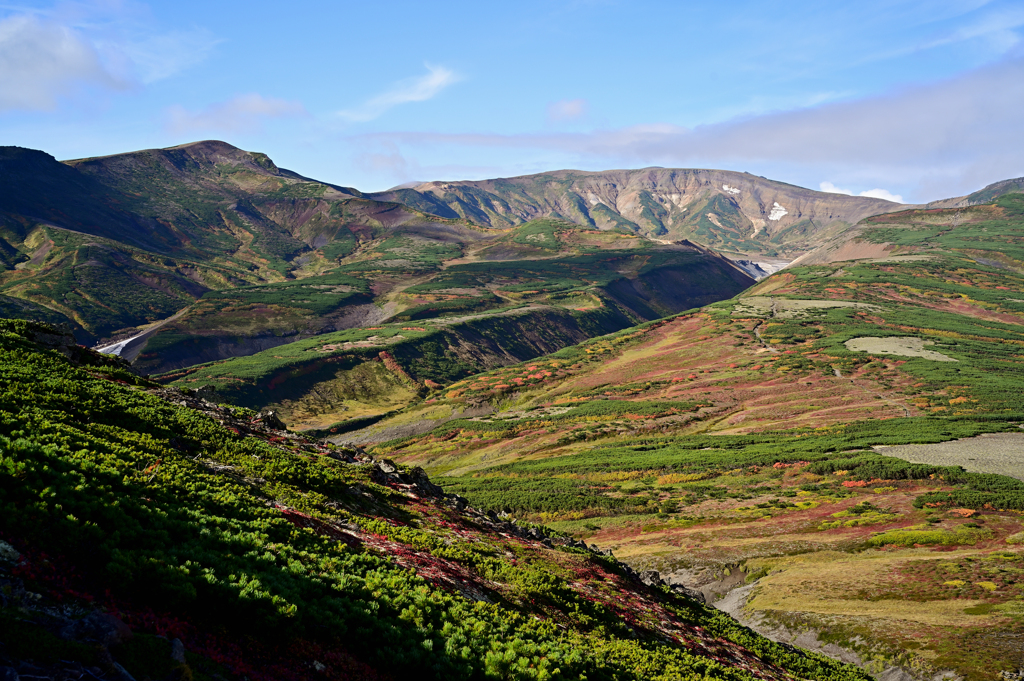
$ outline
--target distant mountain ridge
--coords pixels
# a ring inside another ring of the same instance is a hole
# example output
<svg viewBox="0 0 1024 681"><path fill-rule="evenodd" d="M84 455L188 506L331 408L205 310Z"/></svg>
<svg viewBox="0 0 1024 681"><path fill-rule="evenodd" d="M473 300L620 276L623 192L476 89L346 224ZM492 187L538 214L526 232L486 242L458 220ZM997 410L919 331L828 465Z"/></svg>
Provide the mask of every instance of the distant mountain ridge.
<svg viewBox="0 0 1024 681"><path fill-rule="evenodd" d="M315 181L276 166L265 154L245 151L220 141L204 141L179 146L61 162L42 151L13 147L0 147L0 313L57 321L60 315L75 324L81 338L103 338L120 329L168 317L209 291L298 278L325 268L383 230L424 230L441 242L484 231L394 204L362 198L357 190Z"/></svg>
<svg viewBox="0 0 1024 681"><path fill-rule="evenodd" d="M400 323L456 316L467 318L499 309L524 307L535 319L525 324L545 326L567 317L559 343L569 343L734 295L754 282L725 257L688 243L659 243L626 230L599 230L566 221L540 220L507 229L495 229L458 217L440 216L396 202L367 197L355 189L320 182L278 167L269 157L215 140L62 162L43 152L10 146L0 151L0 316L70 323L79 340L120 353L146 371L163 371L255 353L313 335L379 325L393 319ZM550 344L520 351L518 360L561 347ZM495 361L512 361L502 353Z"/></svg>
<svg viewBox="0 0 1024 681"><path fill-rule="evenodd" d="M899 209L902 205L881 199L820 192L740 172L719 170L648 168L594 172L564 170L517 177L477 181L431 182L364 195L370 198L401 203L442 217L459 218L490 227L510 227L536 218L553 217L603 229L622 228L653 238L668 240L688 239L727 252L796 257L866 217Z"/></svg>

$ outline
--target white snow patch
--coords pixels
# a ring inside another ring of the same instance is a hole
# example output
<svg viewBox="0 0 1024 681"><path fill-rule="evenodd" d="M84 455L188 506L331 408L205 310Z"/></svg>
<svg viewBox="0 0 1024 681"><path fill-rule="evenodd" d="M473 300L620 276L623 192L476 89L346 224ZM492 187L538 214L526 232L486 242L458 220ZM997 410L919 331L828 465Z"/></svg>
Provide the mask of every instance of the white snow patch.
<svg viewBox="0 0 1024 681"><path fill-rule="evenodd" d="M741 190L738 188L732 187L726 184L722 184L722 189L726 192L733 195L741 193Z"/></svg>
<svg viewBox="0 0 1024 681"><path fill-rule="evenodd" d="M131 337L108 346L94 348L98 353L120 356L120 355L127 345L140 336L145 335L145 332Z"/></svg>
<svg viewBox="0 0 1024 681"><path fill-rule="evenodd" d="M777 202L774 202L772 208L768 217L769 220L775 221L779 220L789 212Z"/></svg>
<svg viewBox="0 0 1024 681"><path fill-rule="evenodd" d="M588 200L592 205L596 205L602 203L603 203L601 199L592 193L588 193Z"/></svg>
<svg viewBox="0 0 1024 681"><path fill-rule="evenodd" d="M742 259L731 260L735 264L756 280L760 280L784 268L789 262L782 260L770 261L757 261Z"/></svg>

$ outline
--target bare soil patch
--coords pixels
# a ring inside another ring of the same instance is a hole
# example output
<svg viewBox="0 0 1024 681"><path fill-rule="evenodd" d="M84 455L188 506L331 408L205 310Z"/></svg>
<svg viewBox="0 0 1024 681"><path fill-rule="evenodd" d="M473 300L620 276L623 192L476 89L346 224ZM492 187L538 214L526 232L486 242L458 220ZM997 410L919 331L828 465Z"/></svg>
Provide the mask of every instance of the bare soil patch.
<svg viewBox="0 0 1024 681"><path fill-rule="evenodd" d="M852 301L830 300L801 300L760 296L752 296L741 299L733 309L733 315L742 317L753 316L774 316L782 319L801 317L808 310L846 307L851 308L867 309L875 311L880 310L877 306Z"/></svg>
<svg viewBox="0 0 1024 681"><path fill-rule="evenodd" d="M845 346L852 351L860 351L872 354L891 354L912 357L919 357L935 361L952 362L957 362L958 360L934 351L924 349L924 346L935 344L931 341L926 341L917 337L861 337L846 341Z"/></svg>
<svg viewBox="0 0 1024 681"><path fill-rule="evenodd" d="M1024 433L994 433L937 444L905 445L886 447L874 447L877 452L902 459L914 463L949 466L961 466L969 472L1000 474L1024 480Z"/></svg>

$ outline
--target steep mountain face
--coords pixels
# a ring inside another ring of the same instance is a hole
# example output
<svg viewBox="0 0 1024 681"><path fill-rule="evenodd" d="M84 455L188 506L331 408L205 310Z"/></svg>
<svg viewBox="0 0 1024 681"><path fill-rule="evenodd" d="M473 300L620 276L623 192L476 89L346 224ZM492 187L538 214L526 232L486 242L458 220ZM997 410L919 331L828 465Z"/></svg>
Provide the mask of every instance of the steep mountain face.
<svg viewBox="0 0 1024 681"><path fill-rule="evenodd" d="M464 243L487 237L483 231L397 205L361 198L359 192L310 180L290 171L279 169L263 154L246 152L219 141L60 163L42 152L12 147L0 149L0 291L5 311L43 309L73 325L82 340L91 340L169 317L209 292L300 278L329 270L365 242L401 232L417 233L418 239L443 251L453 241Z"/></svg>
<svg viewBox="0 0 1024 681"><path fill-rule="evenodd" d="M493 227L508 227L540 217L554 217L603 229L624 228L647 236L668 240L687 239L723 251L774 256L793 256L807 251L865 217L894 210L900 205L879 199L824 193L777 182L745 173L715 170L649 168L595 172L568 170L518 177L480 181L432 182L371 194L376 199L399 202L439 216L464 219Z"/></svg>

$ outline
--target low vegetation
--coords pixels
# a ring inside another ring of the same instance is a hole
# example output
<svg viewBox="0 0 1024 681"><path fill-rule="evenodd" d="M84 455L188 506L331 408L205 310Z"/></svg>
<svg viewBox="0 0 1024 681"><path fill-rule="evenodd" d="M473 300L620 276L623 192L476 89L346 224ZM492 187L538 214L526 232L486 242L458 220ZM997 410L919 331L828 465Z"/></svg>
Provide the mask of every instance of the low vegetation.
<svg viewBox="0 0 1024 681"><path fill-rule="evenodd" d="M116 614L137 633L130 643L112 649L117 659L136 677L173 671L166 637L181 640L189 653L175 673L184 678L429 678L754 679L759 678L864 679L863 673L820 656L789 649L757 636L725 616L664 589L643 587L613 560L569 547L500 533L494 520L448 508L416 472L392 474L346 451L259 426L254 411L203 404L219 418L187 407L114 361L69 346L56 330L33 323L0 320L0 533L4 582L62 608L73 619L101 608ZM47 664L107 665L92 647L62 641L45 632L56 611L25 604L16 616L5 597L0 622L4 658Z"/></svg>
<svg viewBox="0 0 1024 681"><path fill-rule="evenodd" d="M898 571L945 550L979 562L1015 546L1024 525L1024 481L1000 475L905 461L876 452L872 447L943 442L990 433L1020 434L1021 348L1024 344L1024 309L1015 297L1024 286L1010 243L1019 243L1018 197L1010 195L990 206L920 214L929 227L917 227L918 212L874 218L863 227L862 238L897 245L891 258L791 268L765 280L735 299L592 340L536 360L470 377L363 431L338 437L376 443L373 451L427 467L447 490L615 550L636 568L655 568L713 592L729 589L731 570L761 579L749 606L770 626L842 632L821 640L844 643L881 664L897 664L921 674L952 668L965 677L979 680L1019 666L1024 623L1012 582L965 591L946 585L921 612L882 608L856 590L832 604L817 595L850 578L861 564L851 557L820 573L801 556L883 556ZM959 643L980 640L986 626L1005 633L959 659L952 652ZM457 415L472 405L490 405L492 412L465 418ZM790 572L814 586L791 592ZM861 347L851 339L894 340ZM903 598L903 581L886 598ZM395 438L419 422L423 430Z"/></svg>

